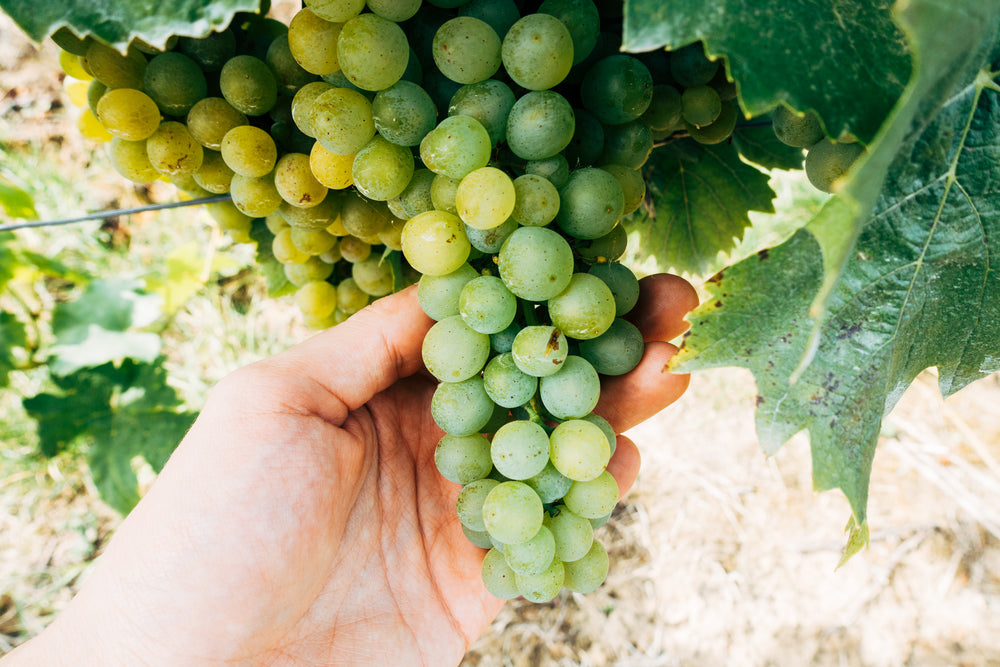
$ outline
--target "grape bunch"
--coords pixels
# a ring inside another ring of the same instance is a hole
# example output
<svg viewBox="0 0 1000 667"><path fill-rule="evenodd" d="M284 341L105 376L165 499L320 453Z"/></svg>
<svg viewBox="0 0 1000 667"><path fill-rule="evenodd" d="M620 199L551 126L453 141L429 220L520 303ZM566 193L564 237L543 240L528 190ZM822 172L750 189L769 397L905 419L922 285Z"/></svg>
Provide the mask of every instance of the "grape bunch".
<svg viewBox="0 0 1000 667"><path fill-rule="evenodd" d="M253 220L264 218L272 251L297 289L295 299L311 326L330 327L377 298L416 282L420 306L435 322L422 343L424 365L438 381L430 411L444 433L434 452L442 476L461 485L456 513L468 540L485 549L482 580L496 597L547 601L564 589L591 592L605 580L610 559L593 532L609 518L620 492L607 467L618 438L610 424L596 413L602 377L626 374L643 358L643 336L626 317L639 300L638 278L620 262L628 240L621 219L641 207L646 193L641 170L656 143L682 133L706 144L729 138L738 117L734 85L699 45L629 56L620 52L621 4L588 0L311 0L287 25L259 15L238 14L230 27L201 39L179 38L161 51L136 43L123 55L98 42L63 35L64 65L74 76L92 77L87 97L91 115L81 127L110 133L110 160L123 176L139 183L165 177L189 195L229 193L232 202L212 205L212 214L236 241L247 241Z"/></svg>

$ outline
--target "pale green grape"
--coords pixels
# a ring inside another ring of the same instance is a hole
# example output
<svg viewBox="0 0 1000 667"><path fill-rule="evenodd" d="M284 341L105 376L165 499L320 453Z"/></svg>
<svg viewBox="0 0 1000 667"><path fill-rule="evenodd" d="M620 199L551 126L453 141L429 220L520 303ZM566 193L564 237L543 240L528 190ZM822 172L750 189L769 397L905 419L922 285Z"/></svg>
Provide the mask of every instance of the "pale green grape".
<svg viewBox="0 0 1000 667"><path fill-rule="evenodd" d="M552 416L558 419L579 419L591 412L596 405L600 395L600 380L594 367L584 358L576 355L568 355L559 371L554 374L541 378L539 386L542 403Z"/></svg>
<svg viewBox="0 0 1000 667"><path fill-rule="evenodd" d="M537 377L542 377L554 374L560 369L568 354L568 344L565 336L555 326L535 325L523 328L515 337L511 349L511 353L518 368L524 373Z"/></svg>
<svg viewBox="0 0 1000 667"><path fill-rule="evenodd" d="M372 113L372 103L361 93L345 88L332 88L321 93L309 102L308 98L302 101L307 106L303 112L308 114L307 124L323 147L332 153L340 155L353 155L366 145L375 135L376 130Z"/></svg>
<svg viewBox="0 0 1000 667"><path fill-rule="evenodd" d="M259 116L268 112L274 105L277 100L277 83L273 73L264 61L250 55L237 55L225 63L220 74L219 85L223 96L231 106L248 116Z"/></svg>
<svg viewBox="0 0 1000 667"><path fill-rule="evenodd" d="M282 199L290 205L302 208L310 208L321 203L328 193L328 189L316 179L311 170L309 156L301 153L287 153L278 160L274 169L274 184Z"/></svg>
<svg viewBox="0 0 1000 667"><path fill-rule="evenodd" d="M405 34L398 25L375 14L361 14L349 20L344 24L337 41L338 57L341 70L353 84L364 90L375 91L386 89L399 81L406 69L410 51Z"/></svg>
<svg viewBox="0 0 1000 667"><path fill-rule="evenodd" d="M425 166L438 174L443 174L451 178L460 180L473 170L486 166L490 158L492 147L489 134L480 122L470 116L450 116L439 123L436 128L426 134L420 143L420 156Z"/></svg>
<svg viewBox="0 0 1000 667"><path fill-rule="evenodd" d="M509 148L519 157L526 160L538 160L550 158L566 148L573 138L575 127L575 119L572 107L562 95L550 90L526 92L513 106L507 119L506 138Z"/></svg>
<svg viewBox="0 0 1000 667"><path fill-rule="evenodd" d="M544 504L549 504L560 500L568 490L573 481L558 471L549 461L541 472L522 481L536 491Z"/></svg>
<svg viewBox="0 0 1000 667"><path fill-rule="evenodd" d="M223 139L227 132L236 127L247 124L247 117L233 107L221 97L208 97L195 103L188 113L186 121L189 130L196 140L205 147L214 150L220 150Z"/></svg>
<svg viewBox="0 0 1000 667"><path fill-rule="evenodd" d="M399 217L406 219L435 208L431 194L432 184L436 176L433 172L425 168L415 170L410 182L399 196L399 203L405 215Z"/></svg>
<svg viewBox="0 0 1000 667"><path fill-rule="evenodd" d="M486 438L479 434L475 434L467 436L455 436L446 434L439 441L435 449L434 459L437 467L442 476L449 480L464 485L485 478L489 473L492 467L489 451L490 445Z"/></svg>
<svg viewBox="0 0 1000 667"><path fill-rule="evenodd" d="M578 560L564 563L564 584L567 589L582 594L590 593L597 589L606 579L609 568L609 559L606 549L599 541L595 540L587 554Z"/></svg>
<svg viewBox="0 0 1000 667"><path fill-rule="evenodd" d="M125 178L136 183L148 183L159 178L160 174L150 162L148 155L145 141L130 141L115 136L108 145L109 154L112 165L117 172Z"/></svg>
<svg viewBox="0 0 1000 667"><path fill-rule="evenodd" d="M311 0L308 7L318 16L328 21L342 23L356 16L361 13L365 6L365 0Z"/></svg>
<svg viewBox="0 0 1000 667"><path fill-rule="evenodd" d="M570 176L570 168L565 155L559 154L549 158L538 160L529 160L525 168L525 173L537 175L547 179L559 190L567 184Z"/></svg>
<svg viewBox="0 0 1000 667"><path fill-rule="evenodd" d="M627 247L628 239L627 232L623 224L616 224L610 232L588 243L579 245L575 248L583 259L592 262L612 262L618 260L624 254Z"/></svg>
<svg viewBox="0 0 1000 667"><path fill-rule="evenodd" d="M106 85L108 89L122 88L141 89L143 85L143 77L147 62L142 53L136 49L129 49L127 55L123 55L116 50L96 40L89 40L85 57L85 65L94 78Z"/></svg>
<svg viewBox="0 0 1000 667"><path fill-rule="evenodd" d="M573 43L573 64L575 65L583 61L593 50L597 43L600 31L600 17L596 6L592 0L545 0L539 7L538 12L553 15L565 24L570 33Z"/></svg>
<svg viewBox="0 0 1000 667"><path fill-rule="evenodd" d="M637 210L644 203L646 192L646 186L641 170L618 164L603 164L600 168L614 176L622 189L623 195L623 216L627 216Z"/></svg>
<svg viewBox="0 0 1000 667"><path fill-rule="evenodd" d="M412 152L409 148L391 143L381 136L377 135L356 154L352 168L352 178L357 190L370 199L382 201L399 196L410 182L414 172L414 160Z"/></svg>
<svg viewBox="0 0 1000 667"><path fill-rule="evenodd" d="M597 372L604 375L622 375L634 369L641 360L645 349L642 333L633 324L618 317L606 332L593 339L581 341L579 349L580 355L592 364Z"/></svg>
<svg viewBox="0 0 1000 667"><path fill-rule="evenodd" d="M593 528L587 519L572 512L564 504L556 507L557 513L545 517L544 524L552 533L555 544L555 558L565 562L571 562L583 557L588 553L594 541Z"/></svg>
<svg viewBox="0 0 1000 667"><path fill-rule="evenodd" d="M343 201L340 197L333 195L328 195L321 203L313 207L305 208L294 206L283 201L279 209L279 213L290 226L318 230L328 230L335 222L340 214Z"/></svg>
<svg viewBox="0 0 1000 667"><path fill-rule="evenodd" d="M447 433L452 435L463 436L482 432L494 411L494 404L483 388L483 379L476 374L466 380L459 382L443 382L439 384L434 393L431 404L431 414L435 422Z"/></svg>
<svg viewBox="0 0 1000 667"><path fill-rule="evenodd" d="M184 54L176 52L167 52L155 56L148 62L144 72L143 89L164 114L172 116L185 116L196 102L207 97L207 82L202 70L194 60Z"/></svg>
<svg viewBox="0 0 1000 667"><path fill-rule="evenodd" d="M555 231L544 227L522 227L513 232L505 241L498 256L499 275L510 291L520 298L532 301L543 301L557 295L570 283L573 267L573 253L567 241Z"/></svg>
<svg viewBox="0 0 1000 667"><path fill-rule="evenodd" d="M514 209L516 198L514 184L508 175L500 169L487 166L472 171L461 180L456 190L455 202L459 217L469 226L479 229L490 229L498 226L508 219Z"/></svg>
<svg viewBox="0 0 1000 667"><path fill-rule="evenodd" d="M462 84L473 84L489 79L499 69L501 62L501 39L490 25L478 19L470 17L456 17L444 23L435 34L432 45L433 59L439 70L450 79Z"/></svg>
<svg viewBox="0 0 1000 667"><path fill-rule="evenodd" d="M634 273L626 266L617 262L605 262L592 265L588 273L601 279L610 289L615 301L615 317L621 317L631 311L638 301L640 290L639 282Z"/></svg>
<svg viewBox="0 0 1000 667"><path fill-rule="evenodd" d="M163 121L159 127L146 141L146 150L151 165L159 172L164 175L173 176L192 174L198 171L202 164L204 156L204 149L194 138L183 123L172 121Z"/></svg>
<svg viewBox="0 0 1000 667"><path fill-rule="evenodd" d="M341 221L345 231L358 238L367 238L375 236L388 225L390 216L386 207L380 202L373 202L365 197L347 193L344 198L341 210Z"/></svg>
<svg viewBox="0 0 1000 667"><path fill-rule="evenodd" d="M470 530L478 532L485 532L486 528L483 519L483 505L487 496L500 482L490 478L484 478L466 484L459 493L456 502L456 512L462 525Z"/></svg>
<svg viewBox="0 0 1000 667"><path fill-rule="evenodd" d="M435 209L448 212L457 215L456 196L457 189L460 179L455 179L443 174L436 174L431 186L431 197L433 205Z"/></svg>
<svg viewBox="0 0 1000 667"><path fill-rule="evenodd" d="M565 25L556 18L547 14L531 14L521 18L509 29L502 42L502 62L507 73L517 84L530 90L542 90L554 87L564 79L573 65L574 54L572 37Z"/></svg>
<svg viewBox="0 0 1000 667"><path fill-rule="evenodd" d="M486 254L498 254L505 240L520 226L513 218L509 218L501 224L490 229L479 229L465 225L465 231L472 247Z"/></svg>
<svg viewBox="0 0 1000 667"><path fill-rule="evenodd" d="M564 498L564 502L568 509L579 516L589 519L594 519L602 517L610 513L617 502L619 490L615 478L605 470L597 478L586 481L574 481Z"/></svg>
<svg viewBox="0 0 1000 667"><path fill-rule="evenodd" d="M225 163L219 151L205 150L202 165L193 175L195 182L207 191L214 194L223 194L230 191L232 177L234 173Z"/></svg>
<svg viewBox="0 0 1000 667"><path fill-rule="evenodd" d="M575 273L566 289L548 300L548 310L552 323L568 337L583 340L595 338L608 330L615 318L615 302L611 291L601 279L589 274Z"/></svg>
<svg viewBox="0 0 1000 667"><path fill-rule="evenodd" d="M422 355L425 366L440 382L459 382L478 374L488 359L490 348L489 337L468 327L459 316L452 316L437 322L426 334L422 346Z"/></svg>
<svg viewBox="0 0 1000 667"><path fill-rule="evenodd" d="M521 406L529 402L536 392L538 385L538 377L524 373L518 368L511 353L501 353L491 359L484 369L483 380L484 390L493 402L505 408L513 408Z"/></svg>
<svg viewBox="0 0 1000 667"><path fill-rule="evenodd" d="M401 240L404 255L409 264L422 274L443 275L456 270L465 262L469 255L471 246L464 232L464 225L458 217L447 212L434 210L416 216L407 221L403 229Z"/></svg>
<svg viewBox="0 0 1000 667"><path fill-rule="evenodd" d="M493 547L487 553L483 561L481 575L484 585L491 594L498 599L507 600L519 597L520 591L516 582L516 575L507 563L502 552Z"/></svg>
<svg viewBox="0 0 1000 667"><path fill-rule="evenodd" d="M528 541L534 536L542 525L544 511L538 495L527 485L517 481L507 481L499 484L490 491L483 504L483 515L485 527L491 537L506 545L516 544Z"/></svg>
<svg viewBox="0 0 1000 667"><path fill-rule="evenodd" d="M417 146L428 132L434 129L437 122L437 111L431 98L425 90L415 83L403 80L386 89L379 92L372 101L372 113L375 126L381 136L393 143L402 146Z"/></svg>
<svg viewBox="0 0 1000 667"><path fill-rule="evenodd" d="M598 426L582 419L570 419L559 424L553 431L550 437L550 458L555 468L564 475L576 482L593 480L603 473L610 458L610 447L606 436ZM543 378L542 383L549 379Z"/></svg>
<svg viewBox="0 0 1000 667"><path fill-rule="evenodd" d="M394 275L390 262L377 255L373 254L364 260L352 263L352 276L360 288L373 297L380 297L388 295L393 291Z"/></svg>
<svg viewBox="0 0 1000 667"><path fill-rule="evenodd" d="M300 287L296 294L296 302L302 312L309 318L322 319L333 313L337 302L336 288L328 282L317 280L313 280Z"/></svg>
<svg viewBox="0 0 1000 667"><path fill-rule="evenodd" d="M297 248L294 243L291 236L292 228L290 227L281 230L275 234L272 244L272 252L275 258L282 264L296 264L306 262L310 256Z"/></svg>
<svg viewBox="0 0 1000 667"><path fill-rule="evenodd" d="M291 226L291 238L294 245L301 251L311 256L318 256L330 251L333 247L337 245L337 237L330 234L324 229L314 229L305 227Z"/></svg>
<svg viewBox="0 0 1000 667"><path fill-rule="evenodd" d="M277 147L270 135L262 129L249 125L242 125L230 129L223 137L220 148L221 155L226 163L235 173L250 177L260 177L271 173L275 166L277 159Z"/></svg>
<svg viewBox="0 0 1000 667"><path fill-rule="evenodd" d="M548 569L553 561L555 553L555 543L551 532L543 525L531 539L525 542L517 544L508 544L504 550L504 556L511 568L517 575L540 575Z"/></svg>
<svg viewBox="0 0 1000 667"><path fill-rule="evenodd" d="M459 303L461 292L465 284L479 275L469 264L464 263L452 272L440 276L422 275L418 284L418 300L423 311L431 318L438 321L449 317L459 315Z"/></svg>
<svg viewBox="0 0 1000 667"><path fill-rule="evenodd" d="M301 287L312 281L324 281L332 274L333 268L333 263L326 262L322 257L314 256L309 258L306 262L298 264L287 264L283 265L283 270L286 277L292 284ZM334 307L336 304L336 291L334 287L332 295L332 300Z"/></svg>
<svg viewBox="0 0 1000 667"><path fill-rule="evenodd" d="M531 602L540 603L549 601L556 597L562 588L564 580L564 564L558 560L554 560L545 571L537 575L523 575L515 573L515 579L518 589L523 597Z"/></svg>
<svg viewBox="0 0 1000 667"><path fill-rule="evenodd" d="M343 259L349 262L354 263L365 261L371 256L371 244L356 237L352 236L346 236L341 239L339 245Z"/></svg>
<svg viewBox="0 0 1000 667"><path fill-rule="evenodd" d="M359 288L354 278L346 278L339 283L337 287L337 308L348 315L357 312L366 306L370 300L370 295ZM348 239L343 239L339 245L343 251L344 242Z"/></svg>
<svg viewBox="0 0 1000 667"><path fill-rule="evenodd" d="M556 216L556 222L568 235L581 239L596 239L610 232L621 216L624 209L624 194L616 178L602 169L591 167L577 170L572 173L566 185L560 189L560 208Z"/></svg>
<svg viewBox="0 0 1000 667"><path fill-rule="evenodd" d="M547 179L534 174L524 174L514 180L516 202L510 217L520 225L541 227L547 225L554 220L560 205L560 200L558 191L552 183Z"/></svg>
<svg viewBox="0 0 1000 667"><path fill-rule="evenodd" d="M160 112L153 100L142 91L128 88L111 89L103 94L97 104L96 115L104 127L114 136L131 141L140 141L148 138L159 128L161 117Z"/></svg>
<svg viewBox="0 0 1000 667"><path fill-rule="evenodd" d="M647 67L635 57L622 54L615 54L599 60L586 72L580 87L581 97L584 107L596 116L604 125L616 125L638 119L647 109L651 103L653 87L652 77Z"/></svg>
<svg viewBox="0 0 1000 667"><path fill-rule="evenodd" d="M515 96L508 85L495 79L487 80L463 86L457 90L450 100L448 111L449 116L465 115L474 118L481 123L488 133L492 144L495 145L506 138L507 118L516 100Z"/></svg>
<svg viewBox="0 0 1000 667"><path fill-rule="evenodd" d="M276 37L267 50L265 61L275 74L279 89L284 93L293 93L303 86L317 79L317 75L306 70L298 63L291 51L289 44L289 37L287 33Z"/></svg>
<svg viewBox="0 0 1000 667"><path fill-rule="evenodd" d="M235 243L248 243L253 242L249 234L253 224L253 219L239 211L231 201L224 201L206 205L206 208L211 216L228 234Z"/></svg>
<svg viewBox="0 0 1000 667"><path fill-rule="evenodd" d="M857 159L864 151L863 146L857 143L836 142L825 138L815 144L808 150L805 161L805 170L810 183L819 190L823 192L832 193Z"/></svg>
<svg viewBox="0 0 1000 667"><path fill-rule="evenodd" d="M503 330L513 322L517 309L517 299L506 287L501 279L494 276L479 276L465 285L460 295L459 310L461 317L472 329L485 334L492 334Z"/></svg>
<svg viewBox="0 0 1000 667"><path fill-rule="evenodd" d="M542 426L530 421L517 420L505 424L494 434L491 446L491 455L495 469L509 479L522 480L536 475L542 471L549 459L549 438Z"/></svg>
<svg viewBox="0 0 1000 667"><path fill-rule="evenodd" d="M488 549L492 548L492 542L490 539L489 535L485 530L481 531L474 531L462 524L462 529L464 534L469 541L472 544L483 549Z"/></svg>
<svg viewBox="0 0 1000 667"><path fill-rule="evenodd" d="M313 124L314 103L319 96L328 91L334 89L332 85L324 81L314 81L303 86L296 91L292 99L290 109L292 118L296 127L308 137L315 138L316 134Z"/></svg>
<svg viewBox="0 0 1000 667"><path fill-rule="evenodd" d="M270 174L259 177L249 177L238 174L234 174L231 179L230 192L233 201L239 210L251 217L258 218L267 216L277 211L282 202L281 198L274 184L274 180Z"/></svg>

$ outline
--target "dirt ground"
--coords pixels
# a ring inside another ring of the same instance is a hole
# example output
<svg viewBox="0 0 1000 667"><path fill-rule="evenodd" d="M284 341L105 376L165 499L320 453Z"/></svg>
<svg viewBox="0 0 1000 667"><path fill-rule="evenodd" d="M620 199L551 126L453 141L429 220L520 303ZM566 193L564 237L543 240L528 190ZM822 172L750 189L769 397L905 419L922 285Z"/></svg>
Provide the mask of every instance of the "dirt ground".
<svg viewBox="0 0 1000 667"><path fill-rule="evenodd" d="M807 442L800 434L771 459L759 452L753 429L754 386L746 371L726 369L696 374L684 399L629 434L643 451L643 466L638 482L599 535L611 552L612 568L607 584L591 595L563 594L548 605L511 601L466 656L465 666L612 665L643 667L677 666L971 666L1000 664L1000 409L1000 382L995 375L942 402L932 371L921 375L886 421L874 467L870 504L871 547L837 569L849 507L839 492L813 493ZM65 460L30 464L24 441L8 431L0 442L0 655L41 630L68 600L118 521L99 501L87 478ZM12 114L18 114L18 141L49 141L65 132L67 118L52 101L62 106L52 50L37 54L0 16L0 105L6 129ZM260 322L259 346L280 345L289 328L285 307L274 303L251 315ZM9 409L28 388L18 383L0 394L0 409ZM79 160L81 170L89 158L70 141L66 159ZM190 319L203 325L211 315L206 301ZM257 326L252 318L232 326Z"/></svg>

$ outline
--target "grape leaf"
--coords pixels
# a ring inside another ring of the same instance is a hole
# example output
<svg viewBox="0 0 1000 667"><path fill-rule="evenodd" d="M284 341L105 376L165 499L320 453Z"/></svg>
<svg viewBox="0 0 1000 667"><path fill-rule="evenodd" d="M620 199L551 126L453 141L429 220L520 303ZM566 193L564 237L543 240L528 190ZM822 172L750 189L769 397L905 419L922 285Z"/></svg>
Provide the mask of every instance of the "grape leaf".
<svg viewBox="0 0 1000 667"><path fill-rule="evenodd" d="M626 0L622 47L629 51L645 51L664 46L675 49L700 38L711 55L727 55L730 76L738 82L740 106L752 116L760 116L783 101L798 110L817 110L832 137L847 129L867 143L872 140L910 78L910 61L903 36L890 19L891 0L788 0L763 6L756 0Z"/></svg>
<svg viewBox="0 0 1000 667"><path fill-rule="evenodd" d="M8 386L10 371L17 369L18 365L13 353L13 349L18 347L23 348L27 346L27 339L24 325L11 313L0 311L0 388Z"/></svg>
<svg viewBox="0 0 1000 667"><path fill-rule="evenodd" d="M212 275L220 271L237 267L237 262L227 255L217 253L210 247L206 256L206 248L193 241L176 248L167 255L163 266L145 277L145 287L150 292L160 295L163 300L163 312L171 315L179 309L203 287Z"/></svg>
<svg viewBox="0 0 1000 667"><path fill-rule="evenodd" d="M107 2L92 2L81 0L47 0L43 3L32 0L0 0L0 9L7 13L29 37L38 42L65 26L80 38L92 35L122 51L136 37L155 47L162 48L171 35L201 37L227 26L237 11L258 11L261 0L111 0Z"/></svg>
<svg viewBox="0 0 1000 667"><path fill-rule="evenodd" d="M66 449L83 437L89 441L88 461L95 483L106 503L126 515L139 499L138 481L132 467L132 460L138 456L146 460L155 471L161 470L167 459L196 417L196 413L180 410L181 403L175 391L167 383L162 357L150 364L127 360L118 367L110 363L53 378L59 393L43 393L24 400L25 409L37 421L42 453L51 456Z"/></svg>
<svg viewBox="0 0 1000 667"><path fill-rule="evenodd" d="M917 67L906 99L877 143L864 169L882 169L883 177L854 187L882 189L826 299L826 317L815 327L813 303L827 278L830 254L821 237L852 225L859 199L833 197L810 224L782 245L731 266L709 284L711 297L692 314L693 327L672 367L684 371L734 364L750 368L758 383L757 431L764 450L771 453L798 431L808 429L812 445L814 483L818 489L842 488L852 507L854 525L848 549L859 548L866 521L868 482L881 420L921 369L936 365L945 396L1000 368L1000 279L990 260L1000 251L1000 87L983 69L1000 32L1000 2L911 0L899 17L913 41ZM960 45L952 37L964 35Z"/></svg>
<svg viewBox="0 0 1000 667"><path fill-rule="evenodd" d="M737 128L733 134L733 141L741 156L748 161L768 169L797 170L803 168L804 154L802 149L789 146L779 141L770 125Z"/></svg>
<svg viewBox="0 0 1000 667"><path fill-rule="evenodd" d="M138 360L152 362L159 354L162 342L158 334L136 330L149 326L160 316L162 300L159 295L145 294L140 291L141 281L129 279L105 279L91 282L79 299L55 306L52 327L56 340L50 351L49 368L55 375L65 375L89 366L98 366L108 362L130 357Z"/></svg>
<svg viewBox="0 0 1000 667"><path fill-rule="evenodd" d="M661 269L699 275L721 253L731 250L750 224L748 210L773 212L772 200L776 196L768 184L768 176L741 160L734 146L727 143L707 147L690 140L679 140L655 149L643 170L647 186L647 196L653 203L651 208L641 208L625 221L629 231L638 237L641 248L653 258Z"/></svg>
<svg viewBox="0 0 1000 667"><path fill-rule="evenodd" d="M22 189L16 186L4 177L0 176L0 204L7 216L14 218L29 219L37 219L37 215L31 195Z"/></svg>
<svg viewBox="0 0 1000 667"><path fill-rule="evenodd" d="M265 279L269 296L275 298L294 293L297 288L287 278L282 264L275 257L272 250L273 235L266 225L264 219L255 219L249 236L256 244L256 260Z"/></svg>
<svg viewBox="0 0 1000 667"><path fill-rule="evenodd" d="M7 244L14 239L14 234L7 232L0 232L0 291L14 277L18 264L18 260L16 252Z"/></svg>

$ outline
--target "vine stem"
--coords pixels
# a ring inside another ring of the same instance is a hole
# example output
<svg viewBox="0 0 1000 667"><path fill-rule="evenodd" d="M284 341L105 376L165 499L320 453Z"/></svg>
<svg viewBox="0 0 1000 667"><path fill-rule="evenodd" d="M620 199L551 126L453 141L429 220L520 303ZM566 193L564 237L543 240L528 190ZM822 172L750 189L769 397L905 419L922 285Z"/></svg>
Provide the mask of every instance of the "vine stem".
<svg viewBox="0 0 1000 667"><path fill-rule="evenodd" d="M103 210L76 217L42 221L25 221L0 225L0 232L11 231L26 228L44 227L65 225L123 215L130 215L142 212L218 203L230 200L230 196L229 194L183 201L152 204L136 207Z"/></svg>

